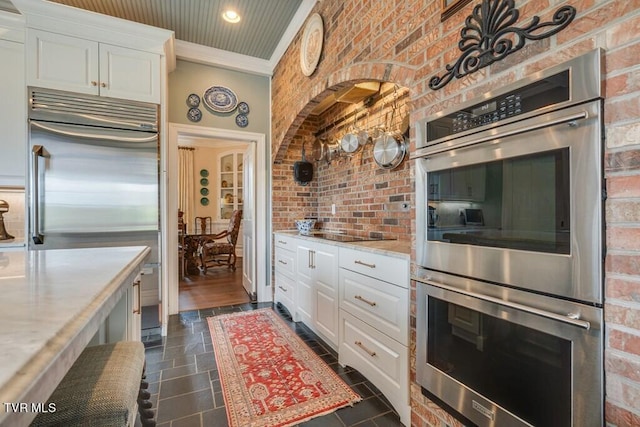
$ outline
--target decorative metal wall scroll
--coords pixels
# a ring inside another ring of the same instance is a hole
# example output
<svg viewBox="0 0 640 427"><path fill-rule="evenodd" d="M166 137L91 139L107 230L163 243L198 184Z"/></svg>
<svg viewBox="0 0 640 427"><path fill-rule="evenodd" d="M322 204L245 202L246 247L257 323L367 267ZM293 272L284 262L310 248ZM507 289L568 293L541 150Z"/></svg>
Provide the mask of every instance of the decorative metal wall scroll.
<svg viewBox="0 0 640 427"><path fill-rule="evenodd" d="M455 63L446 65L447 72L442 76L433 76L429 83L429 87L434 90L440 89L450 82L454 78L461 78L504 58L510 54L522 48L527 40L541 40L559 32L568 26L575 17L576 9L571 6L562 6L553 14L552 21L540 23L540 17L534 16L527 27L521 28L512 26L519 19L519 12L514 5L514 0L483 0L481 4L475 6L471 15L466 18L464 27L461 31L461 40L457 43L462 54Z"/></svg>

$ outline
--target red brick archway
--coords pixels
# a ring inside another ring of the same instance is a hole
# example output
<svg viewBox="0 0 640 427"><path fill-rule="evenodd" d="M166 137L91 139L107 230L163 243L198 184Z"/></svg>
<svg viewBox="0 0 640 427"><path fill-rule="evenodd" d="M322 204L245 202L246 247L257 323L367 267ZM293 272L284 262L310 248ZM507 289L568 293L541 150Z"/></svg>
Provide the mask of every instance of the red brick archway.
<svg viewBox="0 0 640 427"><path fill-rule="evenodd" d="M312 89L300 103L301 107L296 116L278 142L278 135L272 135L275 141L272 145L274 148L272 156L273 163L280 163L283 159L290 144L302 124L317 105L325 98L336 91L360 82L374 80L393 83L409 88L412 98L413 94L414 78L416 70L401 64L385 62L367 62L352 65L337 71L328 76L322 83L314 85Z"/></svg>

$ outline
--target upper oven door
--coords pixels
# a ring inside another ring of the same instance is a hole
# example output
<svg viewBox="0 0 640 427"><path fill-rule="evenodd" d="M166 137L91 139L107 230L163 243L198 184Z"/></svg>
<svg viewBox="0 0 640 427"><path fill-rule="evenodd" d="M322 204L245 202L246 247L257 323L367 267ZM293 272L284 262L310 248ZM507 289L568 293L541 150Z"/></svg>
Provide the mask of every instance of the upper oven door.
<svg viewBox="0 0 640 427"><path fill-rule="evenodd" d="M587 302L602 303L602 158L601 101L595 101L508 125L492 131L479 133L477 141L462 148L429 154L417 158L416 193L417 207L417 263L427 268Z"/></svg>

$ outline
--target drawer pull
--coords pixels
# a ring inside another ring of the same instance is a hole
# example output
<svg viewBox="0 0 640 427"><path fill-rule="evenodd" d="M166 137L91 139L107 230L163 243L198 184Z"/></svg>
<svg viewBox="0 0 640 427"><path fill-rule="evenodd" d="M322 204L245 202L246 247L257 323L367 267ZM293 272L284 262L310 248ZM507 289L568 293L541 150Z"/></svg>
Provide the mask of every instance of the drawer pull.
<svg viewBox="0 0 640 427"><path fill-rule="evenodd" d="M278 262L284 265L287 265L287 262L280 260L278 260Z"/></svg>
<svg viewBox="0 0 640 427"><path fill-rule="evenodd" d="M377 303L372 301L370 301L359 295L355 295L354 298L363 302L373 307L377 305Z"/></svg>
<svg viewBox="0 0 640 427"><path fill-rule="evenodd" d="M359 341L355 341L354 344L358 346L362 349L372 357L374 357L376 356L376 352L370 350Z"/></svg>
<svg viewBox="0 0 640 427"><path fill-rule="evenodd" d="M357 264L365 266L374 269L372 268L376 268L376 265L374 264L365 263L365 262L359 260L355 260L354 263Z"/></svg>
<svg viewBox="0 0 640 427"><path fill-rule="evenodd" d="M278 240L278 243L285 245L288 243L286 241Z"/></svg>
<svg viewBox="0 0 640 427"><path fill-rule="evenodd" d="M278 286L282 291L287 292L287 288L285 288L282 286Z"/></svg>

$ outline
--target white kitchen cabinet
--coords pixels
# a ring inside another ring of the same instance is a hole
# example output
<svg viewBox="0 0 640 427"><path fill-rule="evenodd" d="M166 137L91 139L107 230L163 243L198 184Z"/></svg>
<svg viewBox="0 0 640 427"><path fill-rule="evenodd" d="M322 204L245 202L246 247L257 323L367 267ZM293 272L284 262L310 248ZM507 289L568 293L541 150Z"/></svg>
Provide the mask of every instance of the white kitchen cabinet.
<svg viewBox="0 0 640 427"><path fill-rule="evenodd" d="M381 390L399 414L402 422L406 425L410 425L409 378L409 260L369 251L340 247L339 252L339 326L339 363L343 366L350 366L356 369Z"/></svg>
<svg viewBox="0 0 640 427"><path fill-rule="evenodd" d="M111 312L100 327L96 334L88 345L96 345L121 341L141 341L141 272L139 271L125 280L130 284Z"/></svg>
<svg viewBox="0 0 640 427"><path fill-rule="evenodd" d="M5 22L2 15L0 15L0 60L2 64L0 68L0 127L2 131L0 143L0 186L25 187L26 159L26 131L27 127L26 112L26 91L24 71L24 30L9 27ZM14 22L8 22L13 26Z"/></svg>
<svg viewBox="0 0 640 427"><path fill-rule="evenodd" d="M297 272L296 277L296 311L300 320L304 322L330 345L337 348L338 336L338 249L334 246L307 240L298 240L296 252L297 256L296 261Z"/></svg>
<svg viewBox="0 0 640 427"><path fill-rule="evenodd" d="M30 28L27 32L26 54L27 60L27 85L125 99L156 103L160 103L161 80L160 56L157 54L70 36Z"/></svg>
<svg viewBox="0 0 640 427"><path fill-rule="evenodd" d="M276 236L275 243L275 281L274 298L275 302L284 305L291 315L294 321L298 320L296 316L296 281L295 277L296 271L296 261L295 242L289 238L280 236Z"/></svg>

